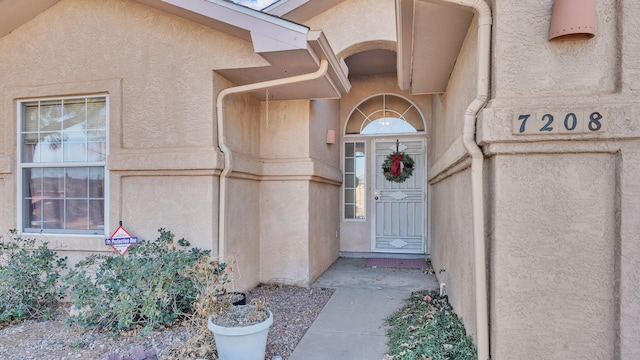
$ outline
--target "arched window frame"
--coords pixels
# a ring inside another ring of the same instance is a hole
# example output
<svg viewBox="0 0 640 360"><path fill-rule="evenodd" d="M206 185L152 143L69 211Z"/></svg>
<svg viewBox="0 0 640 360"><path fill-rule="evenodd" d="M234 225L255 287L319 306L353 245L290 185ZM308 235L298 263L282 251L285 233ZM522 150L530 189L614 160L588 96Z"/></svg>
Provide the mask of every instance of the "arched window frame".
<svg viewBox="0 0 640 360"><path fill-rule="evenodd" d="M370 96L359 102L351 111L346 119L343 131L344 137L369 136L397 135L410 134L414 132L399 132L362 134L362 130L369 125L379 120L388 118L397 119L405 122L416 130L415 134L423 134L427 131L423 113L417 105L409 99L401 95L390 93L378 93ZM381 107L370 109L361 109L368 103L377 97L381 98ZM359 128L358 132L348 132L350 125L353 121L361 123L350 126ZM413 121L407 121L407 115L413 115ZM419 129L414 126L418 121L421 126ZM388 101L390 97L393 101ZM360 120L355 118L360 116ZM400 108L399 104L403 104Z"/></svg>

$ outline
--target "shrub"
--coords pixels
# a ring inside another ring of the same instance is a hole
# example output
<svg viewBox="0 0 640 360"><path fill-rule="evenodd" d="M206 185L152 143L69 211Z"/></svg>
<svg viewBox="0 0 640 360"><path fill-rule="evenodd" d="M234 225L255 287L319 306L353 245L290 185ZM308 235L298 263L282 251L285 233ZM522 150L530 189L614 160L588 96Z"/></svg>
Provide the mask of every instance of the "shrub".
<svg viewBox="0 0 640 360"><path fill-rule="evenodd" d="M407 301L405 306L394 313L386 320L391 327L388 331L389 339L389 353L384 359L389 360L399 360L428 359L437 360L452 359L459 360L476 359L476 350L472 340L466 333L464 326L448 302L447 296L440 296L436 293L422 291L413 293Z"/></svg>
<svg viewBox="0 0 640 360"><path fill-rule="evenodd" d="M60 300L64 297L65 289L59 282L60 272L66 269L66 257L62 258L58 257L56 253L48 248L48 243L44 242L36 246L36 239L22 239L15 230L10 230L7 238L0 236L0 324L29 318L46 319L53 317L54 310Z"/></svg>
<svg viewBox="0 0 640 360"><path fill-rule="evenodd" d="M133 331L145 335L158 328L171 326L183 318L189 311L198 294L197 289L191 279L185 274L185 270L194 265L200 258L208 256L209 251L196 248L187 249L191 245L183 238L176 242L172 233L163 229L159 229L160 236L154 241L144 240L130 248L125 256L94 254L89 256L77 264L64 279L71 289L71 299L74 303L74 309L66 321L71 324L76 323L88 328L94 328L115 333Z"/></svg>
<svg viewBox="0 0 640 360"><path fill-rule="evenodd" d="M187 274L194 283L198 290L198 295L193 304L193 313L188 316L187 330L190 338L185 342L169 350L169 359L177 359L196 358L217 359L216 348L212 332L208 328L208 317L221 312L231 306L230 298L225 298L226 286L231 280L231 270L226 263L221 263L212 259L203 257L187 270Z"/></svg>

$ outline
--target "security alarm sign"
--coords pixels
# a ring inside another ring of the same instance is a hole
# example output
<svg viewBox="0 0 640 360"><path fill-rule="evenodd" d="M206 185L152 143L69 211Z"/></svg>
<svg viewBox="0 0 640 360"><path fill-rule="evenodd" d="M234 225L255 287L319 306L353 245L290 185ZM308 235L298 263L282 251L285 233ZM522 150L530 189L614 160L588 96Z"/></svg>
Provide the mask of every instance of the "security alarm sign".
<svg viewBox="0 0 640 360"><path fill-rule="evenodd" d="M111 236L110 238L105 239L105 245L111 246L113 249L121 255L124 255L132 244L138 244L138 238L132 236L120 225Z"/></svg>

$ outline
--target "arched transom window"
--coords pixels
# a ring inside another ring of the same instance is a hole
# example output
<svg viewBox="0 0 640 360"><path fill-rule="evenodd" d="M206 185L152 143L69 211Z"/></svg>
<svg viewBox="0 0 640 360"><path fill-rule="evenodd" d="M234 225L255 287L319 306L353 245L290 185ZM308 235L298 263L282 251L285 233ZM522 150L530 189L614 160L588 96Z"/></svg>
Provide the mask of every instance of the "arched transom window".
<svg viewBox="0 0 640 360"><path fill-rule="evenodd" d="M422 115L420 111L412 102L400 96L389 94L378 94L364 100L353 109L347 120L345 131L346 135L354 135L358 134L365 135L400 134L407 134L411 133L424 132L424 123Z"/></svg>

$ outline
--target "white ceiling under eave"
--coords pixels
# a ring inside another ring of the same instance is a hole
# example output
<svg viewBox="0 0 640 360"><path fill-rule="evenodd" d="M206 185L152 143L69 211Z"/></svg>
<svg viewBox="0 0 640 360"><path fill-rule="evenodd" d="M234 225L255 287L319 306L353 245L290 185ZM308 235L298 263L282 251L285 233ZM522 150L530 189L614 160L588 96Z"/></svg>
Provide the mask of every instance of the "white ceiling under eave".
<svg viewBox="0 0 640 360"><path fill-rule="evenodd" d="M424 0L396 0L397 34L398 41L397 62L398 83L401 89L410 91L413 95L440 93L445 92L450 77L473 17L473 13L465 7L432 3Z"/></svg>

